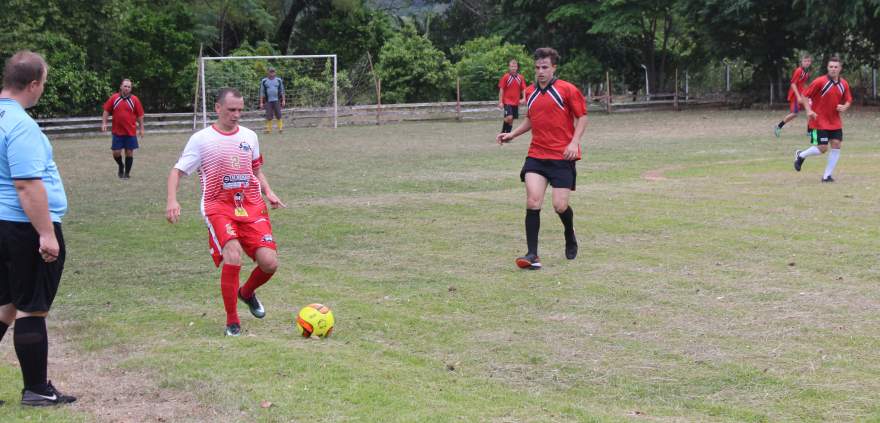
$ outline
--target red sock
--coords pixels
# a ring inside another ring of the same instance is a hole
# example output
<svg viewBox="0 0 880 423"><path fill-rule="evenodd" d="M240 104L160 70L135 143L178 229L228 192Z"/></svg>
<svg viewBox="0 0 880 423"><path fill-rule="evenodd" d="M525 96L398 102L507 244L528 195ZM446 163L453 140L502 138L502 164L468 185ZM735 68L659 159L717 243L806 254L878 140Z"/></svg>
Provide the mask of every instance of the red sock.
<svg viewBox="0 0 880 423"><path fill-rule="evenodd" d="M275 273L265 273L258 265L252 272L245 285L241 289L241 296L249 299L257 288L266 283Z"/></svg>
<svg viewBox="0 0 880 423"><path fill-rule="evenodd" d="M237 293L239 286L239 276L241 265L233 265L223 264L221 272L221 293L223 300L224 306L227 316L227 325L234 323L239 323L237 311Z"/></svg>

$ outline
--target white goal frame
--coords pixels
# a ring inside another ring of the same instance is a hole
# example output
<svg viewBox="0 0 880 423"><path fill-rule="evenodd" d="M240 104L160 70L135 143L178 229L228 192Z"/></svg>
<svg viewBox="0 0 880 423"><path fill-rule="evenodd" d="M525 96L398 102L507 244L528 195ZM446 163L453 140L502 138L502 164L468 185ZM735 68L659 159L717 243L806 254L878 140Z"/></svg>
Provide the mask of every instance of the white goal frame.
<svg viewBox="0 0 880 423"><path fill-rule="evenodd" d="M333 62L333 127L338 128L338 103L337 66L337 55L332 54L328 55L290 55L268 56L229 56L213 57L199 56L199 83L201 94L203 128L208 126L206 98L205 62L209 60L265 60L288 59L308 59L323 58L328 59L332 58Z"/></svg>

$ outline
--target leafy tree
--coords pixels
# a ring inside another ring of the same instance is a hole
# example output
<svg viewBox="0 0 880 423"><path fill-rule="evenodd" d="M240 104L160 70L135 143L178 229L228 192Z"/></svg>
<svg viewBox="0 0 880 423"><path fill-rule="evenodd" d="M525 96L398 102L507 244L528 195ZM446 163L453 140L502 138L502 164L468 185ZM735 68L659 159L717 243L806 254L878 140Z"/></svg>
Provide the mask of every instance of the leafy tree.
<svg viewBox="0 0 880 423"><path fill-rule="evenodd" d="M387 41L380 51L378 65L376 71L382 81L383 93L383 101L388 103L401 102L436 101L446 100L450 98L454 84L452 65L442 52L434 47L426 37L418 34L413 26L408 25Z"/></svg>
<svg viewBox="0 0 880 423"><path fill-rule="evenodd" d="M534 62L524 46L507 43L503 43L500 36L492 36L490 37L480 37L466 42L462 45L453 49L453 54L461 58L455 66L457 74L461 80L461 91L463 100L486 100L497 99L498 92L497 83L501 75L508 70L508 63L510 59L516 59L520 66L520 72L526 77L527 81L534 81Z"/></svg>

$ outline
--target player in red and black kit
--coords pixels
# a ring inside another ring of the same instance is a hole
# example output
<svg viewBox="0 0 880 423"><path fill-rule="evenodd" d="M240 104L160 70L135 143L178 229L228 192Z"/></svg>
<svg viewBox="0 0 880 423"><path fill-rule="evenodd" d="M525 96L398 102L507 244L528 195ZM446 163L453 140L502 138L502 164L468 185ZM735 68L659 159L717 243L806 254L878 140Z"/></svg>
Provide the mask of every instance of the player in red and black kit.
<svg viewBox="0 0 880 423"><path fill-rule="evenodd" d="M166 218L171 223L176 223L180 215L180 207L176 196L180 177L198 171L201 183L201 210L208 228L210 250L216 266L222 266L220 282L226 317L226 336L239 336L241 331L237 308L237 298L246 303L255 317L264 318L265 311L254 291L267 282L277 270L278 259L266 202L273 208L286 207L271 189L262 170L263 160L256 132L238 125L245 104L242 96L236 89L224 88L218 92L215 108L219 118L213 125L192 135L186 145L180 158L169 174ZM239 278L243 253L255 260L257 264L244 286L239 289Z"/></svg>
<svg viewBox="0 0 880 423"><path fill-rule="evenodd" d="M809 80L810 74L810 67L812 63L812 57L808 54L804 54L801 60L801 66L795 69L792 74L788 95L788 100L790 104L790 113L783 118L774 128L775 137L779 137L782 127L795 118L801 109L800 105L802 98L801 98Z"/></svg>
<svg viewBox="0 0 880 423"><path fill-rule="evenodd" d="M522 124L512 132L497 134L496 141L502 145L531 130L532 140L520 176L526 187L526 209L525 226L528 252L515 260L519 268L536 270L542 267L538 254L538 237L540 225L540 213L548 183L552 188L552 203L564 226L566 259L572 260L577 256L578 246L573 225L573 212L569 204L570 192L576 189L576 161L581 159L580 139L587 123L585 98L577 87L554 76L559 58L558 53L553 48L538 48L534 54L535 59L536 83L526 88L527 114Z"/></svg>
<svg viewBox="0 0 880 423"><path fill-rule="evenodd" d="M523 95L526 88L525 78L519 74L519 66L517 60L511 59L508 64L508 72L503 75L498 82L499 94L499 103L498 107L503 110L503 119L502 133L509 133L512 129L512 121L519 118L518 106L525 101Z"/></svg>
<svg viewBox="0 0 880 423"><path fill-rule="evenodd" d="M801 102L810 120L811 136L812 145L809 149L796 151L794 165L795 171L800 171L805 159L810 156L824 154L828 149L830 143L831 148L822 182L834 182L832 175L834 169L839 159L843 135L840 113L848 110L852 102L852 93L846 80L841 77L842 64L838 56L833 56L828 61L827 74L814 80L803 94Z"/></svg>

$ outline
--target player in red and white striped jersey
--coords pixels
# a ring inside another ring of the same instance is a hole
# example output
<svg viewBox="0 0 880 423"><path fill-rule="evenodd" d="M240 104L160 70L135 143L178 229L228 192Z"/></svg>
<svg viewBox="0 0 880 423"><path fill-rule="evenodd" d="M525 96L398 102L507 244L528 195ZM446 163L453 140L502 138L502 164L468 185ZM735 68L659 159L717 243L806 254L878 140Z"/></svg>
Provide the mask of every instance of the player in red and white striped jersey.
<svg viewBox="0 0 880 423"><path fill-rule="evenodd" d="M239 126L238 122L245 105L242 96L236 89L224 88L218 93L215 108L219 118L213 125L192 135L181 156L169 175L166 217L170 223L176 223L180 215L180 206L176 197L180 177L198 170L201 184L201 211L208 225L210 250L216 266L222 263L221 280L221 292L227 316L226 335L234 336L240 335L240 323L237 312L237 297L247 304L252 314L259 319L265 316L265 311L254 291L269 280L277 269L278 263L276 248L265 200L274 208L287 207L271 189L262 168L263 161L257 136L252 130ZM242 252L256 261L257 265L244 285L239 290L239 278Z"/></svg>

